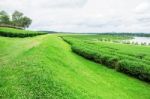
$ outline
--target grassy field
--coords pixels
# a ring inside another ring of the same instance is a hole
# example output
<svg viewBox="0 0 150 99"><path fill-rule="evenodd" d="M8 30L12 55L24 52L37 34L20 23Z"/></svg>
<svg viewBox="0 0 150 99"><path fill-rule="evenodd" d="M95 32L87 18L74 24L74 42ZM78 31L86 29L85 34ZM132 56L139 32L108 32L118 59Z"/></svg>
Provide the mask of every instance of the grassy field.
<svg viewBox="0 0 150 99"><path fill-rule="evenodd" d="M83 35L79 36L68 36L64 37L64 40L68 42L68 43L72 45L72 50L80 55L85 57L89 59L105 65L108 67L116 69L118 71L123 72L127 74L131 75L140 79L146 81L150 82L150 46L144 46L134 45L122 44L114 43L114 40L120 40L126 38L126 39L129 37L122 37L101 35L95 35L91 36L87 35ZM105 40L106 41L100 39L107 39ZM110 39L108 42L107 38L108 39ZM113 42L110 42L111 41Z"/></svg>
<svg viewBox="0 0 150 99"><path fill-rule="evenodd" d="M39 98L42 99L150 99L150 85L146 83L125 75L114 70L106 68L106 67L101 65L85 59L79 56L72 52L71 47L59 37L61 35L48 35L38 36L30 38L16 38L0 37L0 98L5 99L24 99L28 98L35 99Z"/></svg>
<svg viewBox="0 0 150 99"><path fill-rule="evenodd" d="M29 31L25 30L17 29L4 27L0 27L0 36L13 37L23 37L21 38L26 37L30 37L40 35L47 34L45 33L35 31L31 31L27 30Z"/></svg>

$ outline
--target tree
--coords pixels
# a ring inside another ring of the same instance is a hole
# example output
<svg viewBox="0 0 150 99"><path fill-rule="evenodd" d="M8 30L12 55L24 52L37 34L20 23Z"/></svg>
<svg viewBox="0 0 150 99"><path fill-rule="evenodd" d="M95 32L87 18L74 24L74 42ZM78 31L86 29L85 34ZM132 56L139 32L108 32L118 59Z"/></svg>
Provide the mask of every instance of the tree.
<svg viewBox="0 0 150 99"><path fill-rule="evenodd" d="M31 19L26 16L22 15L24 14L18 11L14 11L14 13L12 15L12 20L10 20L10 18L8 14L4 11L0 11L0 25L8 26L13 27L27 28L31 25L32 21Z"/></svg>
<svg viewBox="0 0 150 99"><path fill-rule="evenodd" d="M21 27L26 28L28 28L32 22L33 21L29 18L25 16L20 19Z"/></svg>
<svg viewBox="0 0 150 99"><path fill-rule="evenodd" d="M24 14L18 11L15 11L12 15L12 22L14 26L21 26L20 20L22 19L23 15Z"/></svg>
<svg viewBox="0 0 150 99"><path fill-rule="evenodd" d="M0 24L9 24L10 23L10 19L8 14L4 11L0 11Z"/></svg>
<svg viewBox="0 0 150 99"><path fill-rule="evenodd" d="M28 28L32 22L33 21L29 18L25 16L22 15L24 14L18 11L15 11L12 15L12 23L14 26L18 26L24 28Z"/></svg>

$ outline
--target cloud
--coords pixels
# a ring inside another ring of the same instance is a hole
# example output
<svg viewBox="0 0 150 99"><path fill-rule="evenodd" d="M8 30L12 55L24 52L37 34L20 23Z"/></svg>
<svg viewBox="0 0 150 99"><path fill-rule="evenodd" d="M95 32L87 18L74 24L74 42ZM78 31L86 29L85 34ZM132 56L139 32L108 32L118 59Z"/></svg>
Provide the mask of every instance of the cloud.
<svg viewBox="0 0 150 99"><path fill-rule="evenodd" d="M136 13L137 12L138 13L142 13L149 10L150 8L150 2L144 2L140 4L135 8Z"/></svg>
<svg viewBox="0 0 150 99"><path fill-rule="evenodd" d="M17 10L21 11L33 19L33 23L30 29L47 30L63 31L78 32L110 32L114 31L131 32L139 32L143 31L146 32L150 32L150 1L148 0L12 0L0 0L0 10L5 10L11 13L15 10Z"/></svg>

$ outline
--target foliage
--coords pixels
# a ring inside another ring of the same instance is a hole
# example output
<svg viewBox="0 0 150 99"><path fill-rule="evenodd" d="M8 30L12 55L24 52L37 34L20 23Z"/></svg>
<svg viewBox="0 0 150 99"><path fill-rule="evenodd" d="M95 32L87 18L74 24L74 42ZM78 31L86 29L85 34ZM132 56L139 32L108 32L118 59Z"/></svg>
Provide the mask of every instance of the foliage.
<svg viewBox="0 0 150 99"><path fill-rule="evenodd" d="M13 37L30 37L40 35L46 34L48 33L41 32L31 31L16 29L12 28L8 28L0 27L0 36Z"/></svg>
<svg viewBox="0 0 150 99"><path fill-rule="evenodd" d="M0 11L0 24L9 24L10 22L9 15L4 11Z"/></svg>
<svg viewBox="0 0 150 99"><path fill-rule="evenodd" d="M12 24L19 27L28 28L31 23L32 23L32 20L29 18L25 16L22 15L24 14L18 11L15 11L12 15Z"/></svg>
<svg viewBox="0 0 150 99"><path fill-rule="evenodd" d="M22 17L20 20L20 24L21 23L20 27L28 28L32 22L33 21L29 18L25 16L26 17Z"/></svg>
<svg viewBox="0 0 150 99"><path fill-rule="evenodd" d="M101 38L105 37L106 39L105 35L93 36L87 36L83 35L85 36L64 36L63 39L71 44L72 48L72 50L80 55L85 57L89 59L104 65L108 67L116 69L118 71L123 72L145 81L150 82L150 47L141 46L135 45L119 44L111 42L109 42L95 41L95 38ZM108 38L109 38L112 40L119 39L115 36L109 36L108 34Z"/></svg>
<svg viewBox="0 0 150 99"><path fill-rule="evenodd" d="M5 26L11 25L16 27L27 28L31 25L32 21L31 19L26 16L22 15L24 14L18 11L15 11L12 15L12 19L10 19L8 14L4 11L1 11L0 14L0 25L7 25Z"/></svg>

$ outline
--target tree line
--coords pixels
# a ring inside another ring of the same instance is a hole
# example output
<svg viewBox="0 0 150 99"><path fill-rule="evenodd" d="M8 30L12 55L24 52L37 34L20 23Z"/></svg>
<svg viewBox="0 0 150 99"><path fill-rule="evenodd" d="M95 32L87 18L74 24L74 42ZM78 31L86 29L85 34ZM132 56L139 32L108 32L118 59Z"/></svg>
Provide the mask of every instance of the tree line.
<svg viewBox="0 0 150 99"><path fill-rule="evenodd" d="M24 29L29 27L31 25L32 21L29 17L25 16L24 15L23 13L18 11L14 11L11 16L6 12L4 11L0 11L0 25L16 27L24 28Z"/></svg>

